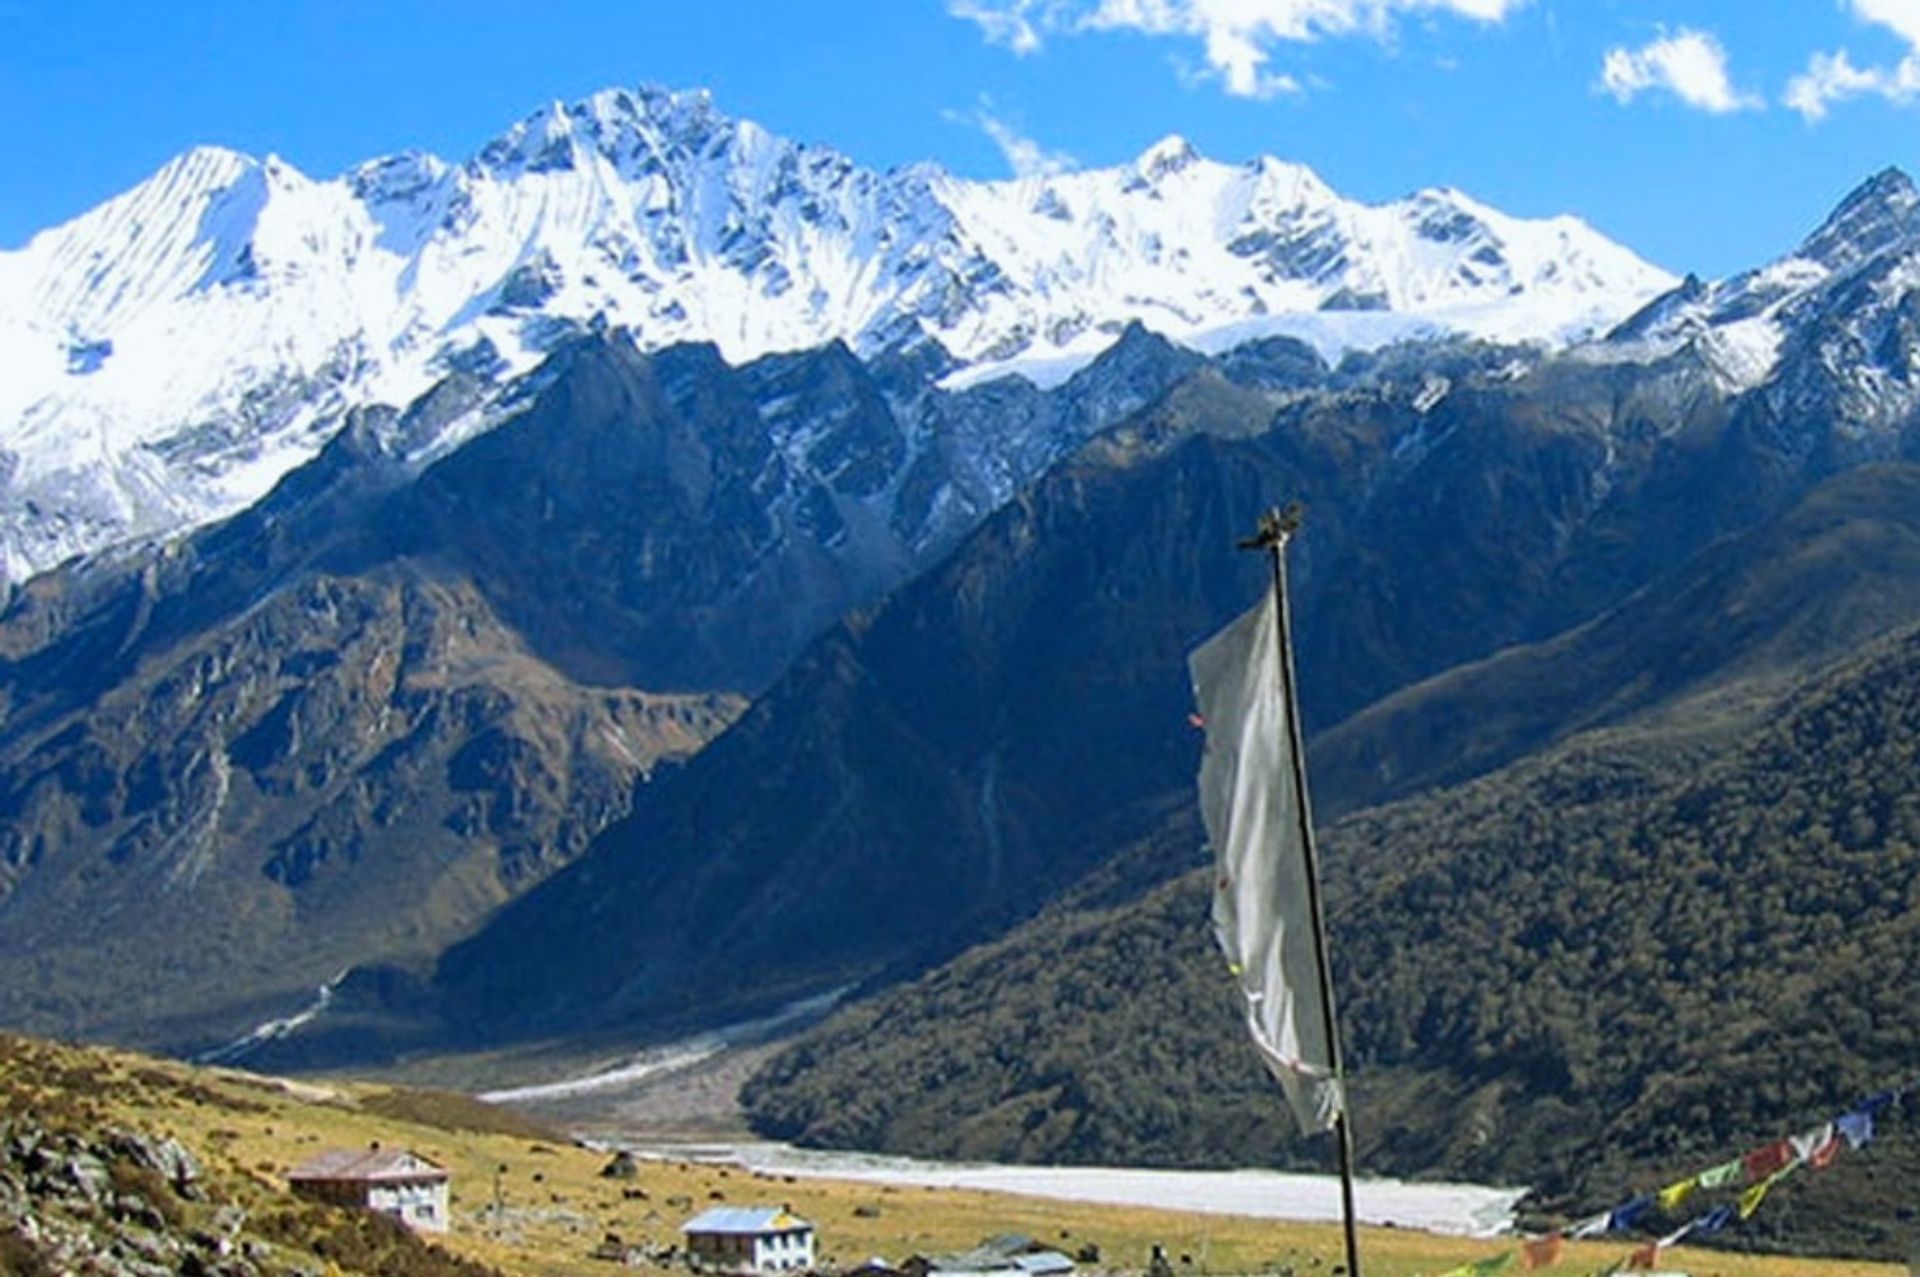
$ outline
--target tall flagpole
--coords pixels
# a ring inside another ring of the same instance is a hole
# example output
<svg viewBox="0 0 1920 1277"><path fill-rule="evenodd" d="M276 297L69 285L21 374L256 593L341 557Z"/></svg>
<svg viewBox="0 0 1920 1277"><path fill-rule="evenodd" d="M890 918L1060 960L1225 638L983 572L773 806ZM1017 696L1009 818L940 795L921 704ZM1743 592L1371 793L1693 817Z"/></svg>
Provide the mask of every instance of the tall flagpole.
<svg viewBox="0 0 1920 1277"><path fill-rule="evenodd" d="M1277 655L1286 705L1299 831L1304 855L1309 906L1314 926L1315 950L1325 1032L1339 1104L1335 1125L1340 1167L1345 1242L1348 1277L1361 1277L1356 1221L1353 1168L1353 1141L1349 1119L1324 912L1321 897L1292 646L1285 549L1303 521L1304 508L1296 501L1283 509L1271 509L1261 517L1254 537L1239 542L1240 549L1263 549L1269 552L1276 603Z"/></svg>

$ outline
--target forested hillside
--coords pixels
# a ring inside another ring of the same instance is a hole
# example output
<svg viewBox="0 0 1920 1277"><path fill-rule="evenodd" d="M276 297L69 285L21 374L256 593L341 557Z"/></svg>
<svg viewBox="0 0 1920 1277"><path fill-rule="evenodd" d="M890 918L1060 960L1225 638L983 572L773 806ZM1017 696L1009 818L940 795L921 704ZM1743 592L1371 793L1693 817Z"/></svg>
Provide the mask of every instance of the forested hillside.
<svg viewBox="0 0 1920 1277"><path fill-rule="evenodd" d="M1920 797L1911 786L1920 740L1920 631L1908 631L1798 686L1735 744L1705 747L1684 716L1584 737L1476 783L1347 818L1325 839L1341 1008L1355 1082L1360 1159L1367 1170L1533 1183L1548 1204L1596 1208L1824 1117L1859 1094L1903 1080L1920 1062L1920 1025L1907 976L1920 960ZM1061 904L1007 940L848 1011L772 1063L747 1092L753 1118L768 1135L897 1151L1039 1160L1206 1165L1325 1162L1293 1133L1241 1030L1206 924L1206 875L1196 871L1120 904L1112 891ZM1739 1236L1853 1251L1897 1249L1916 1208L1901 1188L1920 1167L1914 1122L1896 1117L1881 1144L1786 1193ZM1180 814L1152 852L1164 863L1202 840Z"/></svg>

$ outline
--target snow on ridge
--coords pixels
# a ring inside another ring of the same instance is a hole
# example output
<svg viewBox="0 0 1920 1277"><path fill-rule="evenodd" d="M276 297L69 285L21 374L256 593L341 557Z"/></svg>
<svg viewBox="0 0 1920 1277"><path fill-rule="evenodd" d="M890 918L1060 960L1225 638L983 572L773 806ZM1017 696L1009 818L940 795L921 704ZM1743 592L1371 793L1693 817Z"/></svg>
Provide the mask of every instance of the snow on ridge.
<svg viewBox="0 0 1920 1277"><path fill-rule="evenodd" d="M1554 341L1537 313L1574 304L1621 318L1674 281L1572 218L1524 222L1442 189L1375 206L1343 199L1306 167L1264 157L1237 167L1202 158L1183 138L1166 138L1131 164L1007 182L962 181L928 164L876 174L830 148L798 144L719 112L708 93L645 86L540 107L459 165L416 151L369 161L330 179L311 179L283 160L200 146L170 161L145 182L0 258L0 343L11 374L0 387L0 559L9 577L129 537L164 535L234 511L316 450L348 407L373 400L405 404L455 366L500 378L522 372L598 315L629 329L644 348L711 340L731 363L842 340L864 357L918 332L939 341L964 369L1066 367L1093 356L1134 319L1183 341L1289 316L1358 312L1421 316L1434 331L1459 331L1450 316L1476 312L1475 334ZM1325 337L1381 325L1332 319L1297 325Z"/></svg>
<svg viewBox="0 0 1920 1277"><path fill-rule="evenodd" d="M1581 352L1589 358L1648 359L1690 347L1712 368L1727 391L1738 392L1758 387L1773 377L1794 337L1811 326L1837 322L1863 350L1875 349L1891 316L1920 281L1920 192L1903 172L1890 168L1868 179L1842 200L1829 217L1792 251L1764 265L1721 280L1704 281L1691 276L1621 324L1603 350ZM1869 357L1846 378L1862 385L1877 376Z"/></svg>

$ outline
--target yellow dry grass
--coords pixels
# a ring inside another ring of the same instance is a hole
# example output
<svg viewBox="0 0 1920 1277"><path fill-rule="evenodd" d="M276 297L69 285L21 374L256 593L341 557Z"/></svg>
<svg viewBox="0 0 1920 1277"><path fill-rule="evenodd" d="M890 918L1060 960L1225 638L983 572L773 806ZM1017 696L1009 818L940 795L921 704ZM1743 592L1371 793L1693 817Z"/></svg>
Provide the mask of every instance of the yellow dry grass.
<svg viewBox="0 0 1920 1277"><path fill-rule="evenodd" d="M407 1146L452 1170L452 1228L443 1245L517 1274L609 1274L615 1267L588 1254L610 1232L630 1243L670 1244L686 1216L713 1203L787 1205L817 1225L821 1258L849 1266L875 1254L892 1258L965 1249L994 1233L1021 1232L1071 1253L1090 1244L1099 1248L1101 1269L1140 1271L1153 1244L1164 1245L1180 1275L1273 1272L1288 1264L1301 1276L1329 1273L1341 1257L1338 1227L1056 1202L978 1191L889 1187L777 1176L691 1163L643 1163L636 1180L602 1178L605 1155L532 1130L470 1102L355 1082L283 1081L230 1070L197 1069L120 1052L75 1049L113 1119L155 1134L173 1134L201 1155L218 1176L249 1181L260 1195L284 1191L283 1172L324 1148ZM1409 1277L1500 1254L1502 1245L1391 1229L1367 1229L1361 1243L1369 1277ZM1884 1264L1733 1255L1683 1249L1671 1253L1666 1268L1706 1277L1893 1277L1903 1270ZM1577 1244L1553 1274L1588 1273L1624 1258L1630 1246ZM183 1089L141 1083L161 1074L180 1080ZM493 1212L496 1182L503 1210Z"/></svg>

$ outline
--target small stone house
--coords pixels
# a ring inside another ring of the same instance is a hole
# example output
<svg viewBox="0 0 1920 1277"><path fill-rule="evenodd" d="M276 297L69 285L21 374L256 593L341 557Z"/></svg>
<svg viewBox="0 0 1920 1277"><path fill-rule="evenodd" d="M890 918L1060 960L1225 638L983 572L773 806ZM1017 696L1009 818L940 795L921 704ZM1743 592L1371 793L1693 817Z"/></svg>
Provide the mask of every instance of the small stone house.
<svg viewBox="0 0 1920 1277"><path fill-rule="evenodd" d="M383 1150L377 1145L367 1150L332 1150L320 1154L288 1172L287 1181L294 1194L332 1204L375 1211L392 1216L417 1231L444 1232L449 1227L449 1171L405 1149Z"/></svg>
<svg viewBox="0 0 1920 1277"><path fill-rule="evenodd" d="M915 1255L900 1265L904 1277L1069 1277L1077 1271L1075 1261L1060 1252L1045 1248L1024 1235L1009 1234L986 1239L973 1250L951 1255Z"/></svg>
<svg viewBox="0 0 1920 1277"><path fill-rule="evenodd" d="M688 1258L695 1271L728 1274L767 1274L811 1270L815 1261L815 1239L813 1226L784 1207L715 1207L682 1224Z"/></svg>

